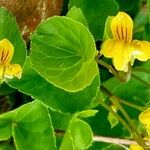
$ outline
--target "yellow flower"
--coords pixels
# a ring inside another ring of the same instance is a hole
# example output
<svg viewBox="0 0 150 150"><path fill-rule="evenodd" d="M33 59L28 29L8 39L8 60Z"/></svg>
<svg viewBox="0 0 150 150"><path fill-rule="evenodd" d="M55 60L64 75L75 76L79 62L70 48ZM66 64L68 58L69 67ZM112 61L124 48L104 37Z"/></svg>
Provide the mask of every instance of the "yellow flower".
<svg viewBox="0 0 150 150"><path fill-rule="evenodd" d="M143 123L146 127L147 130L150 134L150 108L149 108L143 112L139 115L139 119L141 123Z"/></svg>
<svg viewBox="0 0 150 150"><path fill-rule="evenodd" d="M12 79L14 77L21 78L22 70L21 66L18 64L10 64L11 61L14 53L14 48L13 46L8 39L4 39L0 41L0 79L2 82L5 78L9 78Z"/></svg>
<svg viewBox="0 0 150 150"><path fill-rule="evenodd" d="M116 16L112 18L111 23L111 29L113 37L113 39L109 39L103 42L101 51L100 51L105 57L114 59L113 60L113 63L116 70L121 71L127 72L128 70L128 66L133 63L134 59L137 59L141 61L147 61L150 57L150 42L145 41L133 40L132 41L133 31L133 22L129 15L123 12L119 12Z"/></svg>
<svg viewBox="0 0 150 150"><path fill-rule="evenodd" d="M143 148L137 144L131 144L129 148L131 150L144 150L144 148Z"/></svg>

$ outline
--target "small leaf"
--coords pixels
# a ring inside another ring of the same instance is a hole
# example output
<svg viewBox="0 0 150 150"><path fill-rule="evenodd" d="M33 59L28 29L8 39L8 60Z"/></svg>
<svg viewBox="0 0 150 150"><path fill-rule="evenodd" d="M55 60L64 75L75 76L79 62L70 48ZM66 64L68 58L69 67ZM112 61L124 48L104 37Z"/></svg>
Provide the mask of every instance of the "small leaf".
<svg viewBox="0 0 150 150"><path fill-rule="evenodd" d="M92 142L92 138L93 134L91 129L89 125L85 122L79 119L75 119L75 121L74 119L70 126L70 132L72 139L73 137L73 141L75 148L76 149L84 149L88 148L91 144Z"/></svg>
<svg viewBox="0 0 150 150"><path fill-rule="evenodd" d="M148 23L148 14L144 12L140 11L136 16L134 19L134 33L143 31L144 29L145 24Z"/></svg>
<svg viewBox="0 0 150 150"><path fill-rule="evenodd" d="M77 6L73 6L68 12L66 16L74 20L78 21L87 27L88 27L87 21L86 20L83 14L81 9L76 7Z"/></svg>
<svg viewBox="0 0 150 150"><path fill-rule="evenodd" d="M148 22L146 25L145 23L145 28L144 32L143 39L147 41L150 41L150 24Z"/></svg>
<svg viewBox="0 0 150 150"><path fill-rule="evenodd" d="M69 141L69 150L77 150L86 149L91 145L92 141L92 135L93 137L92 131L89 125L85 122L77 118L73 118L70 122L70 124L66 132L61 145L60 148L60 150L64 150L68 149L68 145L67 141Z"/></svg>
<svg viewBox="0 0 150 150"><path fill-rule="evenodd" d="M110 146L107 146L101 150L129 150L126 146L122 145L110 144L106 144Z"/></svg>
<svg viewBox="0 0 150 150"><path fill-rule="evenodd" d="M108 116L107 118L111 126L112 129L114 127L119 123L117 118L110 112L109 111Z"/></svg>
<svg viewBox="0 0 150 150"><path fill-rule="evenodd" d="M63 140L60 146L59 150L67 150L65 149L71 150L75 150L72 137L71 137L69 129L65 134L63 138Z"/></svg>
<svg viewBox="0 0 150 150"><path fill-rule="evenodd" d="M81 118L85 118L95 116L95 114L99 111L97 110L85 110L80 112L76 115Z"/></svg>
<svg viewBox="0 0 150 150"><path fill-rule="evenodd" d="M12 128L11 121L7 120L1 120L0 118L0 132L1 130L0 137L0 141L9 139L12 135Z"/></svg>
<svg viewBox="0 0 150 150"><path fill-rule="evenodd" d="M66 128L67 128L69 123L72 118L73 114L67 113L63 113L59 111L55 111L50 109L49 110L51 116L53 127L56 129L62 130L66 130Z"/></svg>
<svg viewBox="0 0 150 150"><path fill-rule="evenodd" d="M12 112L10 112L0 115L0 141L4 140L8 140L12 135L12 125L13 119L15 116L16 115Z"/></svg>

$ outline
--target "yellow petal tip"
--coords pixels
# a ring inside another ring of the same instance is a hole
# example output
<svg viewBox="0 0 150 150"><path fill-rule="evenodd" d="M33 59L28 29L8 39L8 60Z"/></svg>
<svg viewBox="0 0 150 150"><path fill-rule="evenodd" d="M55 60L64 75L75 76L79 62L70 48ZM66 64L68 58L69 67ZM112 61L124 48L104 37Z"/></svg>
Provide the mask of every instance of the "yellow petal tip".
<svg viewBox="0 0 150 150"><path fill-rule="evenodd" d="M139 119L141 123L146 124L150 124L150 108L149 108L143 112L139 115Z"/></svg>
<svg viewBox="0 0 150 150"><path fill-rule="evenodd" d="M132 38L133 30L133 22L130 16L124 12L120 12L112 19L111 23L111 27L112 33L114 38L118 40L123 40L127 42L131 42Z"/></svg>
<svg viewBox="0 0 150 150"><path fill-rule="evenodd" d="M22 69L20 65L18 64L11 64L11 66L10 64L6 70L5 69L4 77L7 78L12 79L14 77L18 77L16 78L20 79L22 74Z"/></svg>
<svg viewBox="0 0 150 150"><path fill-rule="evenodd" d="M144 150L144 148L143 148L137 144L131 144L129 148L131 150Z"/></svg>

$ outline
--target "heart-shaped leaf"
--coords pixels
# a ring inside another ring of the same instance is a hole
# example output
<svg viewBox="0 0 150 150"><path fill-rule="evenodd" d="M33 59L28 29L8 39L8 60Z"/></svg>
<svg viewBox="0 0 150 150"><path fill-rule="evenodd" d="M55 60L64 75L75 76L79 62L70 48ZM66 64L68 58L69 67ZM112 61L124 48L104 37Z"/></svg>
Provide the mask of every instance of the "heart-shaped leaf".
<svg viewBox="0 0 150 150"><path fill-rule="evenodd" d="M88 30L84 25L76 21L66 17L53 17L41 23L36 32L32 35L31 52L30 59L31 57L31 62L36 71L48 81L56 86L61 88L65 90L73 92L81 90L90 84L99 72L97 64L94 60L96 53L96 49L93 37Z"/></svg>

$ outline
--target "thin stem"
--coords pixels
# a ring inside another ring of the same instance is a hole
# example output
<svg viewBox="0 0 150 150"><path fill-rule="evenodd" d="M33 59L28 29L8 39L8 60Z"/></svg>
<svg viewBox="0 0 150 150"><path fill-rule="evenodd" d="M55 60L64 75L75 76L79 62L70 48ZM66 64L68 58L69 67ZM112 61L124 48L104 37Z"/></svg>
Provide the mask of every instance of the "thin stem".
<svg viewBox="0 0 150 150"><path fill-rule="evenodd" d="M130 78L130 72L124 73L126 72L119 72L115 70L112 66L100 59L97 59L100 57L96 56L98 57L95 57L97 63L102 66L108 69L119 81L123 82L127 82Z"/></svg>
<svg viewBox="0 0 150 150"><path fill-rule="evenodd" d="M109 98L111 99L111 100L119 109L127 120L131 128L135 133L137 135L139 144L144 147L145 145L145 143L144 143L142 138L138 131L137 130L135 125L124 109L120 104L118 101L118 98L114 96L114 97Z"/></svg>
<svg viewBox="0 0 150 150"><path fill-rule="evenodd" d="M102 66L108 69L118 80L122 80L123 79L119 76L117 71L110 65L100 59L96 58L96 62Z"/></svg>
<svg viewBox="0 0 150 150"><path fill-rule="evenodd" d="M102 142L109 143L117 144L121 145L121 144L125 145L138 144L135 140L123 139L117 138L107 137L96 135L94 135L93 140L98 142ZM145 142L149 147L150 143L149 141L145 141Z"/></svg>
<svg viewBox="0 0 150 150"><path fill-rule="evenodd" d="M122 113L127 120L131 128L137 137L137 141L139 144L140 145L144 147L146 146L142 138L138 132L135 125L134 124L124 109L120 104L119 102L119 98L115 96L107 89L103 86L101 86L101 90L108 96L109 96L110 100L115 104Z"/></svg>
<svg viewBox="0 0 150 150"><path fill-rule="evenodd" d="M150 73L150 70L142 67L136 67L131 69L133 70L131 71L141 72Z"/></svg>
<svg viewBox="0 0 150 150"><path fill-rule="evenodd" d="M123 104L131 107L136 109L140 111L144 111L147 107L148 106L141 106L128 102L121 99L119 99L119 102Z"/></svg>
<svg viewBox="0 0 150 150"><path fill-rule="evenodd" d="M110 107L106 104L104 104L106 103L101 100L99 100L99 102L103 107L114 115L120 122L123 126L125 126L128 131L131 135L133 135L134 138L137 142L138 140L138 139L136 135L132 130L128 124L114 111L112 111L114 110L110 108L112 107Z"/></svg>
<svg viewBox="0 0 150 150"><path fill-rule="evenodd" d="M94 133L93 137L93 141L98 142L111 143L119 145L123 144L121 145L128 145L126 146L133 144L137 144L137 142L135 140L125 139L110 137L103 136L99 135L95 135ZM55 130L56 137L57 136L64 136L65 132L64 130ZM150 145L150 142L146 141L146 144L149 145Z"/></svg>
<svg viewBox="0 0 150 150"><path fill-rule="evenodd" d="M93 137L94 141L101 142L109 143L118 144L129 145L133 144L137 144L137 142L133 140L124 139L116 138L109 137L99 136L97 135L96 137L96 135Z"/></svg>
<svg viewBox="0 0 150 150"><path fill-rule="evenodd" d="M150 84L145 81L133 73L132 72L132 77L139 81L145 85L149 88L150 88Z"/></svg>

